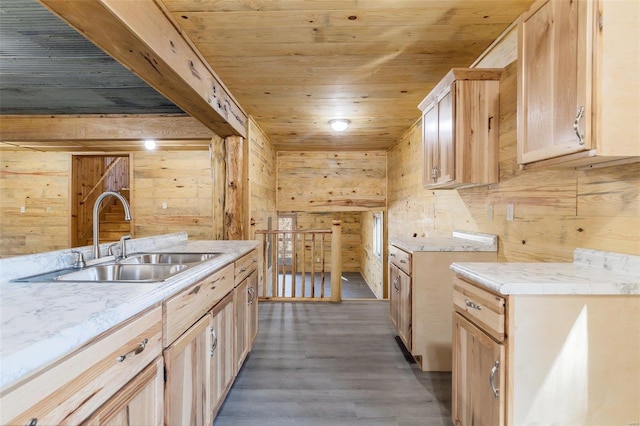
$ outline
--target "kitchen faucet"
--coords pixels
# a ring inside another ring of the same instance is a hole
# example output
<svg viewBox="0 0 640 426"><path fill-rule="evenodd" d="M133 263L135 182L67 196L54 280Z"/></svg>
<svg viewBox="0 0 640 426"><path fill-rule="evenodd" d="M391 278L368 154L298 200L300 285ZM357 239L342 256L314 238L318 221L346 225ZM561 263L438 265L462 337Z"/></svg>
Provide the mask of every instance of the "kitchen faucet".
<svg viewBox="0 0 640 426"><path fill-rule="evenodd" d="M100 204L103 200L109 196L114 196L119 199L122 203L124 208L125 216L125 220L130 221L131 217L130 208L126 198L119 193L110 191L106 191L99 195L94 204L93 211L93 255L94 259L98 259L100 257L99 240L99 208Z"/></svg>

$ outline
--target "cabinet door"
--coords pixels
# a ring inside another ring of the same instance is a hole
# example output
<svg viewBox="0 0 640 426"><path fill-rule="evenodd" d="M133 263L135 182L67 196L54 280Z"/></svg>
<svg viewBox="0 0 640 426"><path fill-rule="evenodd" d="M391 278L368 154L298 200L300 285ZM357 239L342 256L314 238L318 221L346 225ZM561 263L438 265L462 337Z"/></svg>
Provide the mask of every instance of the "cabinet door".
<svg viewBox="0 0 640 426"><path fill-rule="evenodd" d="M540 0L522 15L519 25L518 86L518 163L522 164L590 149L590 121L592 112L587 100L587 83L590 76L590 56L586 50L587 18L587 1L582 0L574 1L564 0L560 1Z"/></svg>
<svg viewBox="0 0 640 426"><path fill-rule="evenodd" d="M453 320L453 386L452 417L455 425L481 425L485 426L498 425L504 425L505 413L504 401L505 377L505 352L504 345L496 342L483 332L460 315L455 312Z"/></svg>
<svg viewBox="0 0 640 426"><path fill-rule="evenodd" d="M234 290L235 322L235 343L236 365L236 372L240 369L248 352L247 339L246 333L247 325L248 287L248 278L242 281Z"/></svg>
<svg viewBox="0 0 640 426"><path fill-rule="evenodd" d="M167 374L167 381L165 387L165 424L172 425L210 425L212 420L208 402L211 394L210 385L211 368L210 357L213 341L211 331L212 316L210 312L199 320L181 336L169 347L164 352Z"/></svg>
<svg viewBox="0 0 640 426"><path fill-rule="evenodd" d="M403 272L402 270L398 270L399 281L398 320L398 324L397 326L399 335L404 342L407 349L410 351L412 350L412 300L411 277Z"/></svg>
<svg viewBox="0 0 640 426"><path fill-rule="evenodd" d="M211 411L216 414L222 402L224 397L231 386L235 373L235 366L234 341L235 337L234 322L234 313L233 294L231 294L216 305L213 310L211 319L210 330L213 341L210 350L211 375L209 376L211 393L209 400L211 404Z"/></svg>
<svg viewBox="0 0 640 426"><path fill-rule="evenodd" d="M135 426L139 425L158 426L163 425L163 401L164 379L163 359L160 357L134 378L82 424L93 426Z"/></svg>
<svg viewBox="0 0 640 426"><path fill-rule="evenodd" d="M438 97L438 139L436 171L437 173L437 183L440 184L453 181L455 178L455 163L454 130L456 125L455 114L455 109L453 100L455 96L455 85L452 85L443 93Z"/></svg>
<svg viewBox="0 0 640 426"><path fill-rule="evenodd" d="M398 328L399 312L400 290L400 271L398 267L392 263L389 263L389 280L391 287L389 291L390 319L396 328Z"/></svg>
<svg viewBox="0 0 640 426"><path fill-rule="evenodd" d="M437 169L433 168L437 165L438 127L438 112L437 103L432 103L423 113L422 123L423 127L423 185L427 186L437 183Z"/></svg>
<svg viewBox="0 0 640 426"><path fill-rule="evenodd" d="M253 343L254 342L258 332L258 272L254 271L248 278L247 297L248 295L247 328L247 343L248 351L251 351Z"/></svg>

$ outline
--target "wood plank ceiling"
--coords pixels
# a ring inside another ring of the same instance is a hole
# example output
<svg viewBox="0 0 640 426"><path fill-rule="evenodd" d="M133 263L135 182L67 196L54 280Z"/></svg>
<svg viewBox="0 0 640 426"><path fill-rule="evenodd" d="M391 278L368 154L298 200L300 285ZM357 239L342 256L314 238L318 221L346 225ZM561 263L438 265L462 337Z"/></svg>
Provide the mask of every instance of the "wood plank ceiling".
<svg viewBox="0 0 640 426"><path fill-rule="evenodd" d="M534 0L366 0L156 0L202 54L246 112L254 118L271 138L277 150L366 150L387 149L419 118L418 103L451 67L468 67ZM93 114L111 113L132 114L163 112L163 108L177 108L163 98L151 100L152 88L144 95L135 94L145 86L134 76L135 82L118 74L106 55L89 51L92 46L69 28L36 24L34 16L48 12L33 0L2 0L2 9L25 7L9 21L3 16L2 68L0 113ZM342 133L333 132L327 124L332 118L345 118L351 121L349 129ZM22 42L8 49L4 31L10 21L16 26L11 35L24 37ZM28 110L25 95L39 93L44 110ZM72 53L80 53L74 72L58 69L63 58L73 57ZM31 70L16 71L17 63L30 64ZM42 96L48 84L58 88ZM99 75L99 80L89 80L91 73ZM154 110L147 102L155 103L159 110ZM64 32L65 44L59 42Z"/></svg>

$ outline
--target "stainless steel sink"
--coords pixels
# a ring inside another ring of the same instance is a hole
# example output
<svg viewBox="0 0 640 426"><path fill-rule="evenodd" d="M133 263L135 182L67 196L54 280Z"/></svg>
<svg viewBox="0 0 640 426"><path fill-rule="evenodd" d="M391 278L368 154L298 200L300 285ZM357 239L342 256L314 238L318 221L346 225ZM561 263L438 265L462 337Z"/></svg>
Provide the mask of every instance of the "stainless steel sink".
<svg viewBox="0 0 640 426"><path fill-rule="evenodd" d="M222 253L136 253L138 254L133 254L125 259L119 261L120 264L171 264L175 265L180 264L190 264L199 263L211 259L220 255Z"/></svg>
<svg viewBox="0 0 640 426"><path fill-rule="evenodd" d="M11 280L17 282L50 282L55 281L78 282L119 282L150 283L162 281L200 263L216 257L223 253L200 252L196 253L177 253L167 252L157 253L136 253L124 259L91 266L79 270L70 268L56 271L52 271L32 276Z"/></svg>
<svg viewBox="0 0 640 426"><path fill-rule="evenodd" d="M159 282L187 269L188 265L180 264L171 265L129 264L111 263L109 264L97 265L73 272L61 275L55 278L55 280L62 281L82 281L105 282L127 282L144 283Z"/></svg>

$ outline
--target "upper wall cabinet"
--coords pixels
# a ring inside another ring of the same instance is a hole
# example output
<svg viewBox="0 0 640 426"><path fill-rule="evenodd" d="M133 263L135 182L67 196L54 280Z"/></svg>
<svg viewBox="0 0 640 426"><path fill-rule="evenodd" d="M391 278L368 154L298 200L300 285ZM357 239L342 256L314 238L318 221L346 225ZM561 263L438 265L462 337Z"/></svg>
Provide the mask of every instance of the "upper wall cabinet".
<svg viewBox="0 0 640 426"><path fill-rule="evenodd" d="M499 106L499 80L502 73L502 69L477 69L453 68L418 106L422 112L423 136L423 183L426 188L457 188L466 186L498 183L498 128Z"/></svg>
<svg viewBox="0 0 640 426"><path fill-rule="evenodd" d="M518 87L518 164L527 164L581 166L633 157L630 161L640 160L640 84L640 3L636 0L607 1L585 0L538 0L522 15L519 22Z"/></svg>

